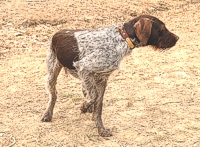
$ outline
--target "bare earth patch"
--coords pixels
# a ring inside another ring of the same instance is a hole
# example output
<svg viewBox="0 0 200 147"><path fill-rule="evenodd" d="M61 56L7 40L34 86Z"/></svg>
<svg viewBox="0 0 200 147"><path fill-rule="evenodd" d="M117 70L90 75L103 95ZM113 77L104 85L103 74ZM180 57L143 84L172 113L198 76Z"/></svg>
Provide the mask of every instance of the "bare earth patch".
<svg viewBox="0 0 200 147"><path fill-rule="evenodd" d="M12 1L4 0L0 0L0 42L0 146L41 146L50 146L54 147L67 146L200 146L200 44L200 12L199 14L200 4L199 0L185 1L168 1L142 0L138 2L130 0L123 1L123 0L116 1L112 0L90 0L86 1L76 0L34 0L30 1L26 0L18 0ZM114 136L107 138L103 138L98 135L90 114L81 114L79 109L83 101L83 96L81 92L81 84L79 80L75 79L71 76L66 76L63 71L59 77L57 89L59 97L56 105L52 122L43 124L40 120L46 106L49 97L45 91L45 80L46 70L45 59L50 37L57 31L61 29L88 29L97 28L129 20L129 19L140 14L150 14L155 16L162 20L170 30L180 37L177 45L167 52L160 52L148 47L133 50L132 55L123 60L120 70L116 71L110 78L106 93L104 99L103 119L106 127L111 129Z"/></svg>

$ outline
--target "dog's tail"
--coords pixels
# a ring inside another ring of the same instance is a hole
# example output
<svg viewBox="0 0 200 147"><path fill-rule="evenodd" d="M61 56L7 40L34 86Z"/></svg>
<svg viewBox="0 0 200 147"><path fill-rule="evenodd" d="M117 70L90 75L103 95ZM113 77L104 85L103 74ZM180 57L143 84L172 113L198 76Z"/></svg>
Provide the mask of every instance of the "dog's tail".
<svg viewBox="0 0 200 147"><path fill-rule="evenodd" d="M55 48L54 48L52 43L52 39L51 37L50 46L47 52L46 60L47 70L49 71L53 71L51 70L56 68L55 67L58 61L57 62L57 57L55 52Z"/></svg>
<svg viewBox="0 0 200 147"><path fill-rule="evenodd" d="M58 75L62 68L62 66L58 60L57 61L57 56L55 50L56 50L53 45L52 41L52 37L51 39L50 44L49 50L48 48L46 59L47 71L47 90L51 91L51 90L54 86L56 83Z"/></svg>

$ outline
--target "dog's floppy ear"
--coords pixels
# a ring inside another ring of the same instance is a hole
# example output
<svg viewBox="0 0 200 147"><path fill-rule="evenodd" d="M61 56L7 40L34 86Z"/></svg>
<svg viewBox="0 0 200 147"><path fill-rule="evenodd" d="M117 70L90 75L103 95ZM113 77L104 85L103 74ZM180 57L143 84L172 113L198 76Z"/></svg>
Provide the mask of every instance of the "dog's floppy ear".
<svg viewBox="0 0 200 147"><path fill-rule="evenodd" d="M151 30L153 22L153 21L148 18L140 18L134 25L135 33L139 40L141 41L142 45L146 45L151 34Z"/></svg>

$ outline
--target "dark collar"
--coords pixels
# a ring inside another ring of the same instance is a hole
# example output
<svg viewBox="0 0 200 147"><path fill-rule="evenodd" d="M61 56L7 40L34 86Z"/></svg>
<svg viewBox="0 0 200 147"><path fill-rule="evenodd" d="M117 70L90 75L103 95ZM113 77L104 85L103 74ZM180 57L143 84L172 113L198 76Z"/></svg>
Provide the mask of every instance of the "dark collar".
<svg viewBox="0 0 200 147"><path fill-rule="evenodd" d="M130 48L130 49L134 49L135 47L134 43L132 42L127 33L123 25L118 25L118 29L123 38L125 39L128 44Z"/></svg>

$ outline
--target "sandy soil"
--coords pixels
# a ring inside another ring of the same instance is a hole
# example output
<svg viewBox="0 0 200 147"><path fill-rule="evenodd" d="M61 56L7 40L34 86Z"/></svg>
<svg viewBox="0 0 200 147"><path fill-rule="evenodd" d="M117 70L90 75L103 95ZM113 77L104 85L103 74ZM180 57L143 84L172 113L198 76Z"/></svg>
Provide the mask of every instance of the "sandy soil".
<svg viewBox="0 0 200 147"><path fill-rule="evenodd" d="M199 59L200 55L200 0L182 0L176 1L170 0L166 2L158 0L141 0L140 2L131 0L89 0L86 3L81 0L34 0L30 1L26 0L0 0L0 45L0 146L17 146L37 146L41 147L46 146L56 147L67 146L168 146L200 146L200 63ZM81 114L79 109L83 101L83 97L81 90L80 81L70 76L65 76L63 70L60 75L57 87L59 97L56 105L52 122L43 124L40 120L46 106L48 100L48 96L45 90L45 82L46 70L45 59L46 53L49 43L49 38L57 31L64 28L69 29L77 29L75 28L88 29L97 28L125 21L140 14L151 14L161 19L171 31L178 35L180 39L175 47L166 52L155 51L150 47L135 49L130 56L123 60L120 70L116 71L110 78L106 93L104 99L103 119L106 127L111 129L113 133L113 137L105 138L98 136L97 130L90 114Z"/></svg>

